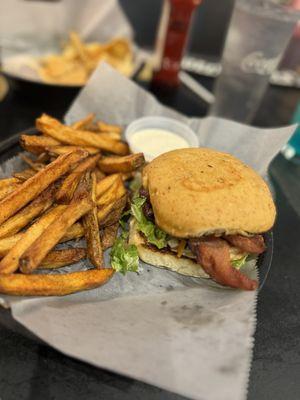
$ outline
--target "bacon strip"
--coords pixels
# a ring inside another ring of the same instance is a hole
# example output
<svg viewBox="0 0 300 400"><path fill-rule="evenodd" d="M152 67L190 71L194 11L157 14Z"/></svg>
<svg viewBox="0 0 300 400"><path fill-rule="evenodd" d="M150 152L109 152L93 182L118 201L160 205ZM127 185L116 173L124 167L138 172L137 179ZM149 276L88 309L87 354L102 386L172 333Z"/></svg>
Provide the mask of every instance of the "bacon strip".
<svg viewBox="0 0 300 400"><path fill-rule="evenodd" d="M229 246L227 242L220 238L211 236L199 239L190 239L189 241L191 249L196 255L197 261L208 275L218 283L223 285L246 290L253 290L257 288L258 282L249 278L238 270L232 267L230 260Z"/></svg>
<svg viewBox="0 0 300 400"><path fill-rule="evenodd" d="M238 248L244 252L254 254L260 254L264 252L266 248L262 235L256 235L249 237L244 236L240 235L228 235L223 238L232 245Z"/></svg>

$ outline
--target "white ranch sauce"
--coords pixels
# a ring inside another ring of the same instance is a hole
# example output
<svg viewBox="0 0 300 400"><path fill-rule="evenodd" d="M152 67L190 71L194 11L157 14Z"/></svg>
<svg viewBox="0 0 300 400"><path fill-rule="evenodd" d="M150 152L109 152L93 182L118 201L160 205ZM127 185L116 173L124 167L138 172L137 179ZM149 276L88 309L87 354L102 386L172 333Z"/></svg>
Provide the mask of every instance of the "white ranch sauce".
<svg viewBox="0 0 300 400"><path fill-rule="evenodd" d="M185 148L190 147L188 142L182 137L170 131L165 130L161 129L146 129L133 133L130 140L133 147L146 154L154 158L163 153L173 150L181 148Z"/></svg>

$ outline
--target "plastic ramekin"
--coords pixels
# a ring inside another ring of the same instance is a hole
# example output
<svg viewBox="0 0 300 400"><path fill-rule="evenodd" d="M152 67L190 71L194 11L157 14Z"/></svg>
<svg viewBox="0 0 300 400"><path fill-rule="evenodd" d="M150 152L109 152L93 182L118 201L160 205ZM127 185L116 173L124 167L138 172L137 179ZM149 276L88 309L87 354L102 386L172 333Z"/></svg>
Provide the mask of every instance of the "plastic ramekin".
<svg viewBox="0 0 300 400"><path fill-rule="evenodd" d="M199 143L198 138L192 129L184 123L171 118L158 116L150 116L146 117L143 117L133 121L127 127L124 134L125 135L125 139L129 145L130 148L133 153L140 152L144 152L144 154L146 161L151 161L154 157L154 156L133 145L131 138L137 132L146 129L161 129L169 131L174 133L180 136L186 140L190 147L198 147Z"/></svg>

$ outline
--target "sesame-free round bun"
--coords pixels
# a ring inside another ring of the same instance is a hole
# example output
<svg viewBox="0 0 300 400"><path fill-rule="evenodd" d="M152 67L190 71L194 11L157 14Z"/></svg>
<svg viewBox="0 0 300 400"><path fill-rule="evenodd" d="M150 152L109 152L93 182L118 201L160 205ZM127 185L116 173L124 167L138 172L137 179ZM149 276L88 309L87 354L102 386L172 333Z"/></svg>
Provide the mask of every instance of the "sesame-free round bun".
<svg viewBox="0 0 300 400"><path fill-rule="evenodd" d="M172 236L183 238L188 237L197 237L206 234L223 233L230 234L239 233L243 234L265 232L273 226L276 214L275 207L268 187L264 181L254 170L231 155L206 148L190 148L171 151L163 154L156 158L145 167L143 173L143 186L148 189L157 225Z"/></svg>

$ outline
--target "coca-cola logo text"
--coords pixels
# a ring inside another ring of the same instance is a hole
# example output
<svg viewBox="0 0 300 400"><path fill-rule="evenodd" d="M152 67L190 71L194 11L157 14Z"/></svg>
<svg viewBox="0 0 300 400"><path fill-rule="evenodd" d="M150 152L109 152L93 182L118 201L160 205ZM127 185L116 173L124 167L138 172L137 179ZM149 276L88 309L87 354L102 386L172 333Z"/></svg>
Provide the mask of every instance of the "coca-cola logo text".
<svg viewBox="0 0 300 400"><path fill-rule="evenodd" d="M261 75L270 75L276 68L280 60L280 56L273 58L269 58L269 59L264 56L263 52L259 51L258 51L251 53L244 58L241 63L241 70L248 73L255 73Z"/></svg>

